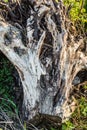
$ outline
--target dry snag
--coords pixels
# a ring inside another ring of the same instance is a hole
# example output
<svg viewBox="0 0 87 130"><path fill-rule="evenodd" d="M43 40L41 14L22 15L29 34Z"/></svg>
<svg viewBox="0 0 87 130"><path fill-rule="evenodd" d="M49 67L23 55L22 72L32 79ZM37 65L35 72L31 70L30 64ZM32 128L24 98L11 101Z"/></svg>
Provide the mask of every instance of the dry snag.
<svg viewBox="0 0 87 130"><path fill-rule="evenodd" d="M17 70L21 79L21 80L23 87L24 99L23 104L23 108L24 114L29 120L31 119L39 113L54 116L58 116L62 118L62 119L66 118L70 115L72 106L74 105L74 103L71 98L71 103L69 96L72 90L72 83L75 77L78 79L77 81L80 82L79 80L76 76L79 71L87 68L87 57L85 51L83 52L80 45L84 45L83 38L79 37L76 38L69 30L71 25L69 21L66 20L66 11L61 0L57 3L56 4L54 0L32 0L28 1L28 5L27 9L29 7L25 24L27 24L25 26L27 42L25 44L24 38L21 32L22 26L18 23L5 22L1 19L0 22L0 49L5 56L11 61ZM22 16L21 19L23 18Z"/></svg>

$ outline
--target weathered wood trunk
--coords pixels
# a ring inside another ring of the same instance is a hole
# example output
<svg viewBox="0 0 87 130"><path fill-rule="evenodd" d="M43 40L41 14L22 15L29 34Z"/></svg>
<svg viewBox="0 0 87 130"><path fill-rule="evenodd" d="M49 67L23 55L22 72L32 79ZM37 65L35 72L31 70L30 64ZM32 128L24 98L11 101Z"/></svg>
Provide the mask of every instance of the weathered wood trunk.
<svg viewBox="0 0 87 130"><path fill-rule="evenodd" d="M26 22L26 29L27 45L24 41L23 38L24 38L21 32L21 27L19 24L15 23L11 25L10 23L2 20L0 20L0 49L4 54L14 65L18 72L20 76L23 87L24 99L23 105L24 111L25 116L30 120L31 119L38 113L56 116L58 115L59 116L63 119L69 116L71 112L70 110L74 104L72 100L71 99L71 104L67 104L70 102L69 94L70 95L72 88L72 83L77 73L81 70L87 68L87 58L86 53L81 50L80 46L85 44L84 43L82 38L75 37L74 32L73 35L70 31L71 25L69 20L67 20L65 7L63 6L62 1L58 2L58 4L51 0L31 0L33 1L28 1L29 7L28 11L29 9L28 15L26 14L28 16Z"/></svg>

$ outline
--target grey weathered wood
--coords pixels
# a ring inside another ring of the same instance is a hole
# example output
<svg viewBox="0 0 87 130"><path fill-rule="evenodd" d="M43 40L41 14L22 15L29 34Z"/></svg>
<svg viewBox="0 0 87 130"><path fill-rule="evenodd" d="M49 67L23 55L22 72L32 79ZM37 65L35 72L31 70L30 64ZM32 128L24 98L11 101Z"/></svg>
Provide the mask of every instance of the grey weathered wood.
<svg viewBox="0 0 87 130"><path fill-rule="evenodd" d="M37 113L47 114L48 115L59 116L63 119L69 117L72 112L71 113L71 109L75 105L73 101L71 101L71 104L68 104L68 101L70 101L69 96L72 89L72 82L74 79L77 73L81 70L87 68L87 57L85 53L80 50L80 47L83 43L84 45L83 38L79 38L75 40L75 36L69 32L70 25L70 21L67 22L65 9L61 0L55 7L55 3L51 0L47 1L48 0L33 0L31 3L34 9L33 11L31 7L30 13L31 15L27 18L26 27L27 34L28 44L25 46L22 40L21 30L7 22L3 22L3 20L0 20L0 49L4 54L13 64L17 70L21 79L22 84L23 86L24 100L23 104L24 112L25 116L28 117L29 120L33 118ZM45 56L46 53L45 46L48 46L47 50L48 52L50 47L52 51ZM44 23L41 23L43 19ZM67 27L65 26L68 25Z"/></svg>

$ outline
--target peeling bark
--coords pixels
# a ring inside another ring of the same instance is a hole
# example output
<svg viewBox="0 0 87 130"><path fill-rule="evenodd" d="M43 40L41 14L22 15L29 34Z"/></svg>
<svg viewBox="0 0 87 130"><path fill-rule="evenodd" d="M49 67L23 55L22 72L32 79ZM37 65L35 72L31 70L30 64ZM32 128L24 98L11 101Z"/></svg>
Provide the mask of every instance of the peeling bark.
<svg viewBox="0 0 87 130"><path fill-rule="evenodd" d="M87 59L86 52L81 50L81 45L85 46L84 45L84 43L83 38L77 38L77 40L73 33L72 35L69 30L70 28L70 21L67 21L65 8L64 7L61 0L58 4L51 0L50 1L46 0L33 0L29 2L31 7L29 11L29 15L26 22L26 35L28 42L26 46L23 41L23 37L19 28L12 25L8 22L3 22L3 20L0 20L0 49L9 60L13 63L19 74L23 86L24 100L23 105L25 109L24 113L26 117L30 120L31 119L39 113L44 114L61 117L63 120L68 117L69 117L72 112L71 109L75 104L72 100L70 101L69 97L72 90L72 83L77 73L83 69L87 69ZM71 102L70 106L69 102ZM67 27L65 26L68 25Z"/></svg>

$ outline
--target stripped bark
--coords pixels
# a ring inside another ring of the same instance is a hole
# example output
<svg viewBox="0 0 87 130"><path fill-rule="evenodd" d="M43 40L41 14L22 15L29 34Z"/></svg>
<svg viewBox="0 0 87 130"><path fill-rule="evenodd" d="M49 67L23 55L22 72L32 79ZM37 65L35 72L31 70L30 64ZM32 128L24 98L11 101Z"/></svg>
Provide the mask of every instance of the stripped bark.
<svg viewBox="0 0 87 130"><path fill-rule="evenodd" d="M69 97L72 90L72 83L75 77L80 70L85 69L87 68L87 58L85 50L84 53L81 48L82 44L84 47L84 42L82 37L76 39L75 35L70 32L70 25L71 27L70 21L67 21L65 8L62 3L62 1L58 2L58 4L51 0L32 0L32 3L30 0L30 4L29 15L26 22L26 30L27 34L26 35L28 41L26 46L24 43L20 28L10 24L11 23L1 20L0 21L0 49L4 54L13 64L17 70L21 79L21 80L23 87L24 99L23 106L25 109L24 113L26 117L30 120L31 119L39 113L48 115L57 116L61 117L63 120L68 117L69 117L72 112L71 109L75 104L74 103Z"/></svg>

